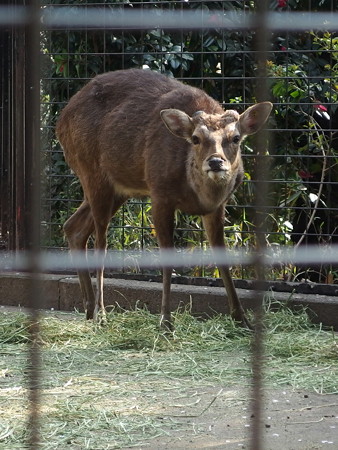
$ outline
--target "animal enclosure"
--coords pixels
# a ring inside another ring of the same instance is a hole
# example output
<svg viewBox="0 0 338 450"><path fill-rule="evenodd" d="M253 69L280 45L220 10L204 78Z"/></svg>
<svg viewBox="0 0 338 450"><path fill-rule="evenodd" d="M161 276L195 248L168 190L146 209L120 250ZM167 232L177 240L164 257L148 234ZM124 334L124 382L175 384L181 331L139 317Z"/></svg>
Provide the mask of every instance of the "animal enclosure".
<svg viewBox="0 0 338 450"><path fill-rule="evenodd" d="M242 260L233 265L232 272L235 279L258 279L310 282L315 292L317 282L335 285L337 257L325 266L304 260L300 264L283 257L285 248L301 248L312 242L325 253L336 240L337 128L337 89L338 45L335 22L337 17L335 1L195 1L181 2L155 1L47 2L28 1L22 10L8 1L7 8L1 9L2 137L1 171L1 241L3 270L19 270L18 260L30 275L31 282L26 294L31 306L31 314L24 330L16 323L10 337L20 345L28 343L28 369L24 372L3 372L4 377L18 376L26 382L29 416L24 439L29 448L35 449L41 440L47 447L49 433L62 433L58 427L47 432L38 425L44 407L41 368L50 355L42 351L44 344L54 349L49 337L43 342L38 310L41 306L40 273L51 267L67 271L68 256L54 265L40 258L41 246L51 258L54 249L64 252L69 248L63 237L62 226L83 200L78 181L65 163L59 143L55 136L55 125L61 111L75 93L97 74L116 70L134 68L156 71L202 89L225 108L242 112L258 102L270 100L274 106L266 131L243 144L244 180L227 205L227 220L224 227L227 245L231 250L242 249ZM150 203L130 200L112 222L109 234L109 247L124 255L124 272L139 272L139 250L151 253L157 245ZM188 341L183 341L185 360L178 363L191 382L196 366L202 380L206 381L211 347L215 351L215 360L221 363L217 375L221 384L226 383L225 372L231 368L231 361L226 361L224 342L242 333L231 321L212 323L211 328L204 328L204 322L192 322L184 315L182 328L189 338L191 329L202 343L211 334L211 344L198 365L191 358ZM250 405L246 396L245 402L250 411L250 437L252 449L260 449L263 429L261 393L263 382L262 318L260 309L255 320L258 325L245 344L251 356L239 352L238 373L250 372L245 382L251 381ZM219 276L213 263L199 264L207 244L199 217L176 214L175 243L183 254L197 254L194 263L180 268L179 274L197 276ZM318 376L311 387L321 393L336 395L336 340L333 334L325 334L325 352L313 343L313 355L304 359ZM276 346L282 360L288 359L302 371L296 373L292 366L284 367L289 376L279 375L278 380L296 387L295 379L304 371L294 358L306 344L297 336L295 342L287 341L287 350L281 346L284 336ZM142 348L148 353L141 371L163 371L163 360L157 365L158 342L171 343L168 338L155 332L153 341L148 337ZM283 318L282 325L275 322L276 312L271 310L270 335L275 336L281 327L289 338L295 328L302 331L311 326L300 313L300 321L289 326ZM58 406L84 427L88 424L88 409L67 399ZM94 324L84 324L80 331L94 336L93 341L81 343L84 358L93 361L93 355L86 352L87 346L104 342ZM96 354L104 372L113 369L116 364L109 346L102 359L97 345ZM61 369L70 368L78 350L75 345L64 357L56 351ZM133 336L125 341L132 349L126 367L140 357L138 343ZM102 408L101 418L110 430L117 422ZM72 382L71 376L52 388L66 389ZM92 443L87 435L75 445L91 448ZM258 283L252 295L261 300L262 284ZM0 433L1 440L11 440L11 428ZM202 411L219 398L214 391ZM20 260L20 250L31 250L28 259ZM126 369L136 389L140 380ZM271 265L262 256L266 247L270 251ZM314 328L314 343L322 333L322 328ZM143 332L144 323L135 316L139 331ZM61 445L74 445L68 435ZM249 264L243 263L247 254L254 255ZM105 442L107 449L123 444ZM11 260L10 250L17 251L17 259ZM114 396L114 387L110 379L109 395ZM324 435L322 442L334 443ZM151 275L160 271L152 266ZM15 352L9 346L7 356ZM168 385L175 377L169 374ZM332 427L336 418L331 413ZM279 358L272 360L279 367ZM327 421L316 417L318 423Z"/></svg>

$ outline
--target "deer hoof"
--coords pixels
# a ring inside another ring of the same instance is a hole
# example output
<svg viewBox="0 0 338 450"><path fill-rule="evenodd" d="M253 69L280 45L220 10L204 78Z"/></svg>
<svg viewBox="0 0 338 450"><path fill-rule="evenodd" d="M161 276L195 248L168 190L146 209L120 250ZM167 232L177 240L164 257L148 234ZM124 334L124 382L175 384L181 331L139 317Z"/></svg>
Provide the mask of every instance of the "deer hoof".
<svg viewBox="0 0 338 450"><path fill-rule="evenodd" d="M241 313L235 313L231 314L232 319L236 322L242 327L251 331L255 329L254 328L250 321L247 318L243 312Z"/></svg>
<svg viewBox="0 0 338 450"><path fill-rule="evenodd" d="M171 332L173 331L173 327L171 319L171 315L163 314L162 313L160 320L160 325L161 329L165 332Z"/></svg>
<svg viewBox="0 0 338 450"><path fill-rule="evenodd" d="M99 325L103 326L107 325L107 319L106 310L103 308L98 311L96 318L96 320Z"/></svg>
<svg viewBox="0 0 338 450"><path fill-rule="evenodd" d="M240 322L240 325L244 328L248 329L248 330L252 331L254 330L254 326L252 324L247 318L244 314Z"/></svg>
<svg viewBox="0 0 338 450"><path fill-rule="evenodd" d="M96 305L93 314L93 321L99 324L100 325L105 325L107 322L107 320L105 308L100 308L97 306Z"/></svg>

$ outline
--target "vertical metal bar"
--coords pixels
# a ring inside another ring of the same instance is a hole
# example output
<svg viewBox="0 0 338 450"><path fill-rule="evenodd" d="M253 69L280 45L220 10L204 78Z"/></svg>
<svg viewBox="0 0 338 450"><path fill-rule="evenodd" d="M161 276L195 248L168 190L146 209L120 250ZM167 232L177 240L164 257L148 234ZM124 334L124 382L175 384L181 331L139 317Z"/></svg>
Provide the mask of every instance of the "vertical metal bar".
<svg viewBox="0 0 338 450"><path fill-rule="evenodd" d="M11 158L12 170L12 178L13 188L12 192L13 224L13 232L11 238L11 249L20 250L25 249L27 238L25 227L25 181L25 115L24 111L25 105L25 79L26 55L25 46L21 44L25 41L25 29L16 27L14 34L14 51L13 84L12 90L13 102L13 132L13 145Z"/></svg>
<svg viewBox="0 0 338 450"><path fill-rule="evenodd" d="M36 0L27 0L26 5L29 16L25 31L25 46L26 50L25 73L25 169L26 173L25 182L25 193L26 199L25 218L26 246L29 253L29 270L31 277L28 291L30 310L29 342L28 357L29 394L28 447L34 449L39 448L40 438L39 431L40 373L39 324L39 308L41 308L41 297L39 287L39 279L40 265L39 261L40 239L40 63L40 2Z"/></svg>
<svg viewBox="0 0 338 450"><path fill-rule="evenodd" d="M255 312L255 329L252 342L252 360L253 388L252 421L251 450L258 450L262 449L262 409L263 393L262 374L264 361L263 334L263 288L262 284L264 280L264 260L262 256L262 252L265 247L265 234L266 212L268 192L268 160L266 156L267 138L267 133L263 129L257 136L255 142L257 149L255 171L256 186L255 203L255 215L254 222L256 233L256 248L255 265L257 272L256 290L255 292L257 308ZM255 93L258 101L263 101L268 99L268 95L266 66L268 45L269 38L266 21L266 16L268 5L268 0L256 0L256 21L255 32L257 57L256 61L257 69L256 89Z"/></svg>
<svg viewBox="0 0 338 450"><path fill-rule="evenodd" d="M9 171L11 138L10 127L11 97L10 96L10 76L12 67L11 50L13 38L9 24L8 27L0 30L0 63L1 83L0 114L1 125L0 144L1 151L0 160L0 246L0 250L7 247L8 232L10 232L10 206L10 169Z"/></svg>

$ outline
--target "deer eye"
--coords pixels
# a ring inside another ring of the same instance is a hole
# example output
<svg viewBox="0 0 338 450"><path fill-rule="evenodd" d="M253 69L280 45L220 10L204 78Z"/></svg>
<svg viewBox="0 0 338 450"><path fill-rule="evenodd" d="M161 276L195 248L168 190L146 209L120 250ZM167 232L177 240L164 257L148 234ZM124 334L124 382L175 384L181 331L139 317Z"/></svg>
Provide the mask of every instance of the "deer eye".
<svg viewBox="0 0 338 450"><path fill-rule="evenodd" d="M237 135L232 138L232 142L235 144L238 144L240 141L240 135Z"/></svg>
<svg viewBox="0 0 338 450"><path fill-rule="evenodd" d="M192 135L191 139L193 144L196 145L198 145L200 142L200 140L198 136L194 135Z"/></svg>

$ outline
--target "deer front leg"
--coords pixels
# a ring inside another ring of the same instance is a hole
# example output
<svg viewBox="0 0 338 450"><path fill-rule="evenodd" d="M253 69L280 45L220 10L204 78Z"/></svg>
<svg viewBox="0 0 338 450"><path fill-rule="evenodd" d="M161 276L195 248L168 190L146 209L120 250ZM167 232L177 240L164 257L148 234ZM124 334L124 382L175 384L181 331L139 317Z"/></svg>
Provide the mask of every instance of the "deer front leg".
<svg viewBox="0 0 338 450"><path fill-rule="evenodd" d="M96 279L96 288L95 307L93 313L93 319L97 321L99 312L101 312L104 320L106 313L104 303L103 291L104 283L104 264L107 248L107 229L111 218L125 201L127 197L120 196L115 193L111 185L103 185L101 181L100 190L98 191L92 190L90 198L91 204L91 209L94 221L95 229L95 250L98 258L97 262Z"/></svg>
<svg viewBox="0 0 338 450"><path fill-rule="evenodd" d="M230 272L228 267L223 265L219 265L218 268L227 293L230 313L231 317L236 321L240 322L244 326L251 329L252 327L245 315L243 308L237 294ZM203 223L208 237L209 242L212 248L225 250L224 233L224 206L222 206L214 212L208 215L202 216Z"/></svg>
<svg viewBox="0 0 338 450"><path fill-rule="evenodd" d="M86 258L86 251L88 238L94 230L94 224L89 203L85 199L76 212L64 223L64 231L70 245L71 252L76 252L83 251L85 254L84 258ZM92 319L94 314L95 297L91 279L88 268L85 270L78 270L79 280L87 319Z"/></svg>
<svg viewBox="0 0 338 450"><path fill-rule="evenodd" d="M96 289L95 306L93 316L93 318L96 322L99 318L99 312L101 312L102 318L104 322L106 319L106 312L104 304L103 294L104 282L104 263L106 252L106 231L105 231L103 240L101 235L101 238L96 245L96 254L98 258L98 264L96 272Z"/></svg>
<svg viewBox="0 0 338 450"><path fill-rule="evenodd" d="M172 267L165 267L162 269L163 279L163 284L162 299L161 308L160 325L163 330L167 330L172 331L173 329L171 315L171 307L170 303L171 291Z"/></svg>
<svg viewBox="0 0 338 450"><path fill-rule="evenodd" d="M173 249L174 210L171 206L165 205L165 202L155 202L153 199L152 204L152 214L160 250L165 256L165 249ZM163 286L162 295L161 314L160 325L165 330L172 330L170 297L171 295L171 289L172 267L170 267L165 264L162 269L163 277Z"/></svg>

